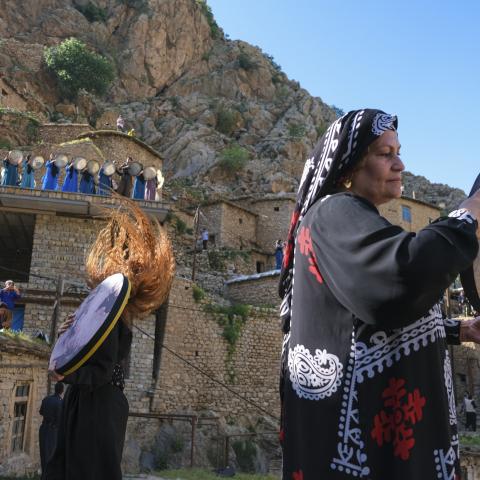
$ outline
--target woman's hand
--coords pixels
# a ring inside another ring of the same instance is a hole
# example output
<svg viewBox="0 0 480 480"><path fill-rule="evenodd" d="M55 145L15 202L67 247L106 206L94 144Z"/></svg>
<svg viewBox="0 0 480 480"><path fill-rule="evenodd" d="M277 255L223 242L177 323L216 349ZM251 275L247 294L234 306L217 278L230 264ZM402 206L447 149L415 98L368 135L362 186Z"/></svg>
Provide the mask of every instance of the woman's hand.
<svg viewBox="0 0 480 480"><path fill-rule="evenodd" d="M480 316L475 318L467 320L461 321L460 328L460 342L469 342L480 343Z"/></svg>
<svg viewBox="0 0 480 480"><path fill-rule="evenodd" d="M464 208L471 212L476 218L480 225L480 190L478 190L472 197L468 198L462 202L459 206L459 209ZM479 235L479 231L477 228L477 236Z"/></svg>
<svg viewBox="0 0 480 480"><path fill-rule="evenodd" d="M52 379L57 382L63 381L64 378L66 378L62 375L53 370L49 370L49 374Z"/></svg>
<svg viewBox="0 0 480 480"><path fill-rule="evenodd" d="M60 336L62 334L71 326L75 319L75 314L69 314L66 319L60 326L58 330L58 336Z"/></svg>

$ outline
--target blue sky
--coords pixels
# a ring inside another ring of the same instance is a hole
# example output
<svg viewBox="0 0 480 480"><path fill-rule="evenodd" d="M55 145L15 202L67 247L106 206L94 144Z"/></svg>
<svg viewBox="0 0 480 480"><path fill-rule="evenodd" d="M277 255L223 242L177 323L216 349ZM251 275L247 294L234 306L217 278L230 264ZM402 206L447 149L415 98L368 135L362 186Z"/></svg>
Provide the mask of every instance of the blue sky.
<svg viewBox="0 0 480 480"><path fill-rule="evenodd" d="M434 182L445 183L468 192L480 169L480 2L460 0L382 2L367 0L345 0L338 2L319 0L208 0L218 23L231 38L247 41L271 55L289 77L296 80L313 95L321 97L324 102L338 106L345 111L365 107L379 108L399 116L399 136L402 147L402 156L407 169Z"/></svg>

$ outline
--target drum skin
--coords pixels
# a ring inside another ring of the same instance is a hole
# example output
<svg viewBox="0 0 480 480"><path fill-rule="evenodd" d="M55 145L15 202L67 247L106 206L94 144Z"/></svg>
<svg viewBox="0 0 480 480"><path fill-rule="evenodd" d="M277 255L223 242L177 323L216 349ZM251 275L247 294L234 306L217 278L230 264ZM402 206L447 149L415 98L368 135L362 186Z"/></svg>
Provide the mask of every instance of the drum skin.
<svg viewBox="0 0 480 480"><path fill-rule="evenodd" d="M140 163L136 162L132 162L129 166L129 168L128 170L130 175L133 176L138 176L142 170L143 168L143 167Z"/></svg>
<svg viewBox="0 0 480 480"><path fill-rule="evenodd" d="M36 156L31 160L32 167L35 170L41 169L45 162L45 161L43 157L41 156Z"/></svg>
<svg viewBox="0 0 480 480"><path fill-rule="evenodd" d="M107 176L111 176L115 173L116 169L114 164L113 163L113 162L108 161L103 164L103 170L105 175Z"/></svg>
<svg viewBox="0 0 480 480"><path fill-rule="evenodd" d="M476 312L480 312L480 297L479 293L480 283L480 253L474 261L472 266L466 270L460 273L460 277L462 285L463 286L465 295ZM475 181L470 193L469 198L480 189L480 173Z"/></svg>
<svg viewBox="0 0 480 480"><path fill-rule="evenodd" d="M75 157L73 160L74 168L78 171L82 171L87 165L87 160L83 157Z"/></svg>
<svg viewBox="0 0 480 480"><path fill-rule="evenodd" d="M60 154L56 156L54 161L56 166L59 168L62 168L66 166L68 162L68 157L64 154Z"/></svg>
<svg viewBox="0 0 480 480"><path fill-rule="evenodd" d="M87 164L87 168L88 172L92 175L94 175L99 172L100 167L99 163L95 160L89 160Z"/></svg>
<svg viewBox="0 0 480 480"><path fill-rule="evenodd" d="M17 150L13 150L8 153L8 162L13 165L19 165L22 161L23 157L23 153L21 151Z"/></svg>
<svg viewBox="0 0 480 480"><path fill-rule="evenodd" d="M102 344L116 325L129 299L131 287L129 280L121 272L108 277L93 290L82 303L75 313L75 318L72 324L58 339L51 354L49 365L49 370L53 370L62 375L68 375L79 369L95 352Z"/></svg>
<svg viewBox="0 0 480 480"><path fill-rule="evenodd" d="M144 168L144 176L146 180L154 179L157 173L155 167L151 166Z"/></svg>

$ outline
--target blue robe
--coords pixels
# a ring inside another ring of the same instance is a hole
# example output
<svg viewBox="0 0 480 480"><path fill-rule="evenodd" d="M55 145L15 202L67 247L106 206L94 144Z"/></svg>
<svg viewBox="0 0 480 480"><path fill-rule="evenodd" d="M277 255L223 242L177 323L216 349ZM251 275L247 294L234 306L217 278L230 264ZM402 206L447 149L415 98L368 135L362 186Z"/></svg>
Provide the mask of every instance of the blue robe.
<svg viewBox="0 0 480 480"><path fill-rule="evenodd" d="M17 185L18 175L18 166L16 165L12 165L9 161L5 159L3 162L4 164L4 175L2 181L2 186L15 186Z"/></svg>
<svg viewBox="0 0 480 480"><path fill-rule="evenodd" d="M65 175L64 182L62 187L62 191L67 192L78 192L78 173L74 166L72 162L65 167Z"/></svg>
<svg viewBox="0 0 480 480"><path fill-rule="evenodd" d="M54 160L50 160L46 162L46 172L42 179L42 190L57 190L58 186L58 178L59 170L57 166L55 165Z"/></svg>
<svg viewBox="0 0 480 480"><path fill-rule="evenodd" d="M134 186L132 196L133 200L134 199L144 200L145 192L145 179L143 175L144 174L141 174L135 177Z"/></svg>
<svg viewBox="0 0 480 480"><path fill-rule="evenodd" d="M89 194L95 194L95 189L94 178L89 172L85 171L81 174L80 187L79 189L80 193Z"/></svg>
<svg viewBox="0 0 480 480"><path fill-rule="evenodd" d="M32 167L32 166L27 163L27 159L24 159L22 163L22 174L21 187L24 188L29 188L33 189L35 185L34 180L34 171Z"/></svg>
<svg viewBox="0 0 480 480"><path fill-rule="evenodd" d="M111 195L112 183L112 177L110 176L105 175L103 165L99 172L99 177L98 194L101 195L109 196Z"/></svg>

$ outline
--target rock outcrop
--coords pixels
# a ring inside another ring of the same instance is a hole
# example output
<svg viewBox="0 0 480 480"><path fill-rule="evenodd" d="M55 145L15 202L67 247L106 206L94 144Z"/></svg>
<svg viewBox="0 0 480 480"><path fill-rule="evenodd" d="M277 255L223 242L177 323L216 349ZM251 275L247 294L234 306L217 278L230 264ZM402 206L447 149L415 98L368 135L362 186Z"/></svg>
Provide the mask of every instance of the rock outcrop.
<svg viewBox="0 0 480 480"><path fill-rule="evenodd" d="M129 128L135 128L138 135L164 155L166 173L172 177L193 177L197 185L206 185L219 192L231 192L233 187L239 193L254 191L277 192L295 190L304 159L328 124L335 118L336 113L319 99L313 97L296 82L289 80L272 58L247 43L227 40L208 12L208 8L200 0L99 0L94 2L82 0L38 0L30 9L20 9L17 2L6 0L0 19L0 68L10 83L27 98L29 109L43 118L65 121L88 121L101 127L112 124L118 113L123 113ZM52 75L47 71L42 58L44 47L57 44L73 35L114 62L117 76L107 95L101 99L82 93L76 101L77 108L72 108L60 97ZM223 150L233 145L241 147L248 153L248 162L235 172L227 171L219 165Z"/></svg>

